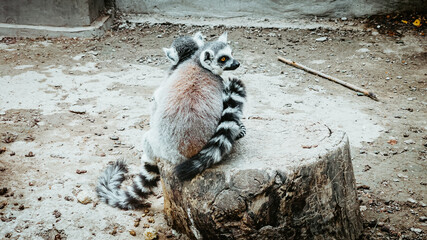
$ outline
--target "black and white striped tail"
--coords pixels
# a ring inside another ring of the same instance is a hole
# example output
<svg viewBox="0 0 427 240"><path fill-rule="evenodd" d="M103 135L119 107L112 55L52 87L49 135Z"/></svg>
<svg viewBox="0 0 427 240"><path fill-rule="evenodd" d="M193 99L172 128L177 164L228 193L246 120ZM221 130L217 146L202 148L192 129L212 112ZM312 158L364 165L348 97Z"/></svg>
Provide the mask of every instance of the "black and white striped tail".
<svg viewBox="0 0 427 240"><path fill-rule="evenodd" d="M156 165L152 165L147 163L143 166L141 171L133 180L133 184L127 187L127 191L120 188L122 183L125 179L125 175L128 171L127 167L124 161L119 160L112 165L108 166L103 175L99 177L98 185L96 189L99 199L112 206L122 209L136 209L150 206L150 203L146 202L146 198L152 193L152 188L156 186L159 179L159 170Z"/></svg>
<svg viewBox="0 0 427 240"><path fill-rule="evenodd" d="M231 150L233 143L238 139L242 137L246 134L246 129L241 121L243 105L246 99L246 91L242 82L238 79L233 78L225 88L223 96L223 109L222 116L215 132L212 137L199 153L175 167L175 173L181 181L189 180L196 176L199 173L216 163L220 162L224 155L228 154Z"/></svg>

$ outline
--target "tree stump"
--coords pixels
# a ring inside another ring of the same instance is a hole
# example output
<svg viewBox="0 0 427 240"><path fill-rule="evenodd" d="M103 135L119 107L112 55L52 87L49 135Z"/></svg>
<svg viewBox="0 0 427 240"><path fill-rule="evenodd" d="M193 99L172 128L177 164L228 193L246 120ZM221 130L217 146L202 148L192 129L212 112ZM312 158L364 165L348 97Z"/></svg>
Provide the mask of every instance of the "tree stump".
<svg viewBox="0 0 427 240"><path fill-rule="evenodd" d="M345 239L357 239L362 230L362 221L357 200L354 173L350 157L348 137L344 132L331 130L325 125L318 123L295 123L279 120L252 119L245 122L249 133L235 145L233 153L222 162L207 170L190 181L180 182L172 173L173 167L160 159L161 180L164 194L164 208L167 221L175 230L184 233L192 239Z"/></svg>

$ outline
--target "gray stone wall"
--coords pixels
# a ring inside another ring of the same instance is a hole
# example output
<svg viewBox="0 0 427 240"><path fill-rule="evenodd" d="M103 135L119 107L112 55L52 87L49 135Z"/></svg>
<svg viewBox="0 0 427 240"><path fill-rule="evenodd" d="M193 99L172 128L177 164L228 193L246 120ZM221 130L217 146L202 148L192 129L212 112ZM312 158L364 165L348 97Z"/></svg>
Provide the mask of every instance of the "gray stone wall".
<svg viewBox="0 0 427 240"><path fill-rule="evenodd" d="M244 16L248 17L281 18L295 18L308 16L331 17L358 17L384 13L388 13L396 11L415 10L423 12L427 12L427 4L425 0L300 0L296 1L292 0L236 0L232 1L218 0L183 0L179 1L165 0L159 0L155 1L149 0L116 0L116 6L118 10L131 13L159 13L172 16L185 16L187 15L205 17L239 17Z"/></svg>
<svg viewBox="0 0 427 240"><path fill-rule="evenodd" d="M104 9L104 0L0 0L0 23L5 23L29 25L61 26L73 27L74 26L86 26L88 25L99 16L99 12Z"/></svg>

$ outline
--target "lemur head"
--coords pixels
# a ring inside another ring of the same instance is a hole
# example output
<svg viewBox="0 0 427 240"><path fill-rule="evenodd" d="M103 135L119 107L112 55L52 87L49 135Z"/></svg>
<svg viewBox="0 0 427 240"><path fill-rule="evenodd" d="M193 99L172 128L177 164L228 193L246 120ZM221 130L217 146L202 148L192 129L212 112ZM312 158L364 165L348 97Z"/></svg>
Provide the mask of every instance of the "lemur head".
<svg viewBox="0 0 427 240"><path fill-rule="evenodd" d="M179 64L190 58L196 51L204 45L204 37L201 32L197 32L194 36L183 36L178 38L174 40L170 48L163 48L167 58L171 61L173 67L175 67Z"/></svg>
<svg viewBox="0 0 427 240"><path fill-rule="evenodd" d="M200 51L200 55L199 56L200 60L200 64L205 68L217 75L221 75L224 70L234 70L240 66L239 62L233 58L232 54L232 50L227 41L227 32L225 32L215 41L207 43Z"/></svg>

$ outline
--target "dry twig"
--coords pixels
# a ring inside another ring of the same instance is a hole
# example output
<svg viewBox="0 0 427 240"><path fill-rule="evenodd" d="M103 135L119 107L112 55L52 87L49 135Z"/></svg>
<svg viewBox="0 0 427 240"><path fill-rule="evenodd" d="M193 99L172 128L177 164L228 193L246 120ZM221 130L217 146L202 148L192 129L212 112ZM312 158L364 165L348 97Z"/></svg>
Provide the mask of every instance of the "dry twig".
<svg viewBox="0 0 427 240"><path fill-rule="evenodd" d="M319 76L327 79L344 86L355 91L362 93L366 96L367 96L376 101L378 101L378 99L374 93L354 85L346 82L339 79L320 72L318 71L292 61L278 56L278 60L285 63L308 72Z"/></svg>

